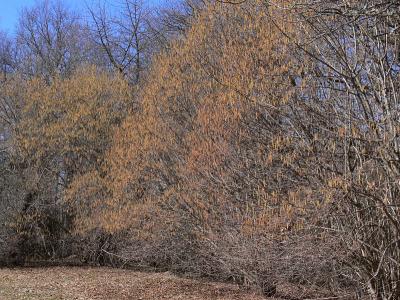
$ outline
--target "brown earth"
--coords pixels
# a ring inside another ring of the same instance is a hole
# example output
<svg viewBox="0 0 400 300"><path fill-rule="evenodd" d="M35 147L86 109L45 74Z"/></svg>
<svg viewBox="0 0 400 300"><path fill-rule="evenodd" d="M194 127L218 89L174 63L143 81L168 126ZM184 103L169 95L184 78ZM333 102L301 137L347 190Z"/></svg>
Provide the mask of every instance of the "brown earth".
<svg viewBox="0 0 400 300"><path fill-rule="evenodd" d="M177 277L169 273L144 273L127 270L104 268L53 267L55 268L32 268L10 269L0 269L0 300L55 300L64 299L87 300L91 299L96 300L126 299L145 300L155 299L188 300L259 300L266 299L253 291L245 291L235 285L186 279Z"/></svg>

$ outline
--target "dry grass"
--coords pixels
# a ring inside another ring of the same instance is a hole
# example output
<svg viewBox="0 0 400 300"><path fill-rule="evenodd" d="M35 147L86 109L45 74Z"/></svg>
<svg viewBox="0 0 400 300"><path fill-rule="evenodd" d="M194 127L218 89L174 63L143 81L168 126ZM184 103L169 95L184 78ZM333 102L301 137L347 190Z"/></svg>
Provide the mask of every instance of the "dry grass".
<svg viewBox="0 0 400 300"><path fill-rule="evenodd" d="M152 299L191 300L209 300L213 299L224 300L257 300L266 299L253 292L247 292L234 285L192 280L177 277L167 273L143 273L126 270L103 268L84 268L57 267L51 268L0 269L0 300L6 300L39 299L43 300L74 299L96 300L105 299L125 299L148 300Z"/></svg>

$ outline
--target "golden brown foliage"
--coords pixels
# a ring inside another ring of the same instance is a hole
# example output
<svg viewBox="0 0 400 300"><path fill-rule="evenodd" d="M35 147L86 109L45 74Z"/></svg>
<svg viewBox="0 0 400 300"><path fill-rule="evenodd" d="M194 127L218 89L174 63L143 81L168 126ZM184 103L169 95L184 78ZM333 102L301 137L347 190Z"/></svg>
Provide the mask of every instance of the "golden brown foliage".
<svg viewBox="0 0 400 300"><path fill-rule="evenodd" d="M110 155L113 196L117 202L126 199L128 204L144 201L155 193L157 197L163 192L169 191L177 186L188 158L195 150L211 157L218 149L201 149L194 142L199 143L202 137L207 137L201 130L201 126L226 134L223 129L224 123L228 126L229 118L234 122L239 116L240 108L234 108L239 98L250 104L251 99L245 99L247 91L242 91L244 86L254 85L268 70L267 64L272 62L267 59L273 47L271 32L270 28L259 28L256 32L254 27L263 22L254 22L253 18L262 18L263 16L251 16L250 12L231 10L225 6L210 6L193 27L186 40L175 42L170 51L155 60L151 79L141 95L142 110L135 115L128 118L117 132L114 145ZM251 58L249 48L262 50L256 57ZM236 30L239 22L243 22L243 32L238 36ZM229 21L229 17L236 14L237 21ZM247 65L252 59L253 69ZM214 113L215 117L207 113L207 110ZM234 90L243 92L243 97ZM194 141L194 134L199 140ZM262 67L263 59L266 65Z"/></svg>
<svg viewBox="0 0 400 300"><path fill-rule="evenodd" d="M108 74L93 67L86 67L79 70L68 79L56 78L49 84L40 78L36 78L25 82L24 101L20 121L15 128L14 141L16 151L20 158L19 163L30 172L26 185L28 191L39 192L37 201L46 205L58 205L62 207L65 200L71 201L66 205L76 209L77 214L83 217L92 203L100 198L105 185L97 186L101 190L96 190L94 183L102 180L101 171L105 153L110 147L114 128L120 124L130 108L131 91L126 81L118 76ZM65 216L61 216L62 222L66 223Z"/></svg>
<svg viewBox="0 0 400 300"><path fill-rule="evenodd" d="M76 72L71 78L65 79L57 78L49 85L41 79L35 79L28 81L22 120L18 127L16 139L21 152L32 160L43 161L51 159L62 158L62 162L67 169L87 171L83 167L97 161L107 148L112 134L112 128L122 120L128 107L129 91L127 84L121 79L96 70L95 68L89 67Z"/></svg>
<svg viewBox="0 0 400 300"><path fill-rule="evenodd" d="M159 262L166 259L169 267L203 273L213 276L239 277L248 283L261 283L257 276L266 268L272 269L264 257L266 248L271 247L270 257L274 257L276 246L290 236L302 231L306 225L315 224L319 219L314 213L317 207L322 208L319 185L311 186L305 175L316 162L313 150L308 148L308 137L297 136L291 121L299 123L303 110L297 113L296 95L301 94L302 87L293 84L293 78L301 72L302 66L295 59L292 45L269 20L270 14L288 32L296 34L287 16L273 10L266 11L261 1L254 1L234 8L218 3L208 5L198 17L184 39L174 41L170 50L155 59L147 82L140 95L140 109L128 117L117 131L107 160L109 193L94 210L91 226L99 225L111 232L128 229L138 244L154 245L161 253ZM276 260L281 269L290 268L290 262ZM301 264L308 260L303 257L298 260L294 255L293 260ZM302 239L306 243L314 243L313 239ZM224 257L214 258L215 252Z"/></svg>

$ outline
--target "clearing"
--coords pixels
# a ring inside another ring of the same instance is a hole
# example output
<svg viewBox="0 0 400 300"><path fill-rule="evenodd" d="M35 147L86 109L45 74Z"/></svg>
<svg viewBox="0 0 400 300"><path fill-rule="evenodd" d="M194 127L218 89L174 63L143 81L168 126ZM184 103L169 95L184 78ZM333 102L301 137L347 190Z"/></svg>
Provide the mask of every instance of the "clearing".
<svg viewBox="0 0 400 300"><path fill-rule="evenodd" d="M96 300L126 299L145 300L163 299L180 300L259 300L266 299L252 291L244 291L235 285L193 280L177 277L169 273L145 273L128 270L105 268L55 267L51 268L32 268L0 269L0 300L53 300L66 299L87 300L91 299Z"/></svg>

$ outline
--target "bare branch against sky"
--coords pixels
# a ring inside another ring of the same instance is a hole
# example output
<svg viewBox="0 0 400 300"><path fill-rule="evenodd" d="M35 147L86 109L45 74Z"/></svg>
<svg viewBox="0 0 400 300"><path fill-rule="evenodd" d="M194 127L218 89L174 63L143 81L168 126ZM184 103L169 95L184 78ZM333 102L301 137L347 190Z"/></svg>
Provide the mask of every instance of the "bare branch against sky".
<svg viewBox="0 0 400 300"><path fill-rule="evenodd" d="M18 17L21 10L25 7L31 6L35 4L36 0L15 0L11 1L0 1L0 31L6 31L11 33L15 31L15 28L18 21ZM78 11L82 12L86 10L87 3L96 2L96 0L59 0L66 6ZM161 4L164 0L144 0L145 3L152 6ZM106 0L111 4L110 7L115 6L119 0Z"/></svg>

